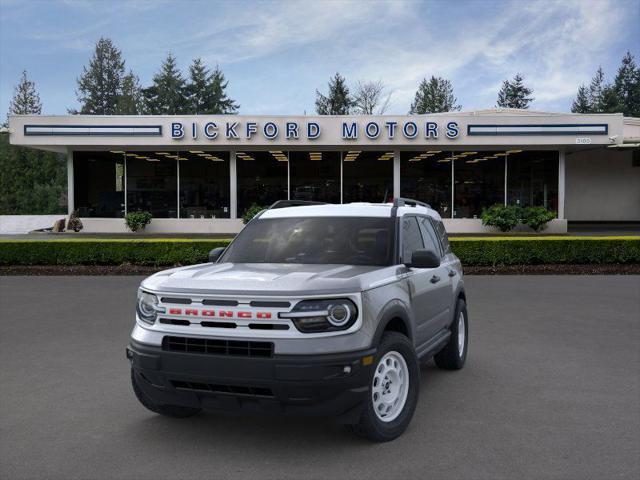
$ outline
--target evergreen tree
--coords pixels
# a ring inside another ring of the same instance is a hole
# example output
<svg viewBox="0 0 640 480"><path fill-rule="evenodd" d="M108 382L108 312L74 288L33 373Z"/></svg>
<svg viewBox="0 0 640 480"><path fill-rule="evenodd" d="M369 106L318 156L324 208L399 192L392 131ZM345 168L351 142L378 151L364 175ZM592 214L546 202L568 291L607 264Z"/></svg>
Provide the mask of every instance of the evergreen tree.
<svg viewBox="0 0 640 480"><path fill-rule="evenodd" d="M209 106L206 113L219 114L236 114L240 106L236 102L227 96L226 91L228 84L222 71L217 66L212 74L208 85L208 89L210 93Z"/></svg>
<svg viewBox="0 0 640 480"><path fill-rule="evenodd" d="M629 52L623 57L621 65L618 70L613 86L622 111L625 116L629 116L640 117L640 70L636 65L633 55Z"/></svg>
<svg viewBox="0 0 640 480"><path fill-rule="evenodd" d="M9 135L0 135L0 214L14 215L29 214L53 214L60 213L62 217L66 212L66 192L67 188L66 165L66 158L60 154L9 145Z"/></svg>
<svg viewBox="0 0 640 480"><path fill-rule="evenodd" d="M456 111L460 110L461 106L456 104L457 100L453 93L453 88L450 81L440 77L431 76L429 80L425 78L422 80L415 95L414 101L411 105L409 114L422 114L443 112Z"/></svg>
<svg viewBox="0 0 640 480"><path fill-rule="evenodd" d="M597 70L589 85L589 95L590 113L600 113L604 112L604 93L607 86L605 80L604 72L600 65Z"/></svg>
<svg viewBox="0 0 640 480"><path fill-rule="evenodd" d="M195 59L189 69L190 76L188 84L186 86L186 92L190 114L232 114L236 113L239 107L233 100L228 98L225 92L228 84L223 73L217 65L211 74L204 64L201 59Z"/></svg>
<svg viewBox="0 0 640 480"><path fill-rule="evenodd" d="M188 105L185 89L186 85L181 73L177 66L175 57L169 53L163 63L159 72L153 78L153 82L152 86L142 91L145 97L147 110L152 114L165 114L170 115L188 113Z"/></svg>
<svg viewBox="0 0 640 480"><path fill-rule="evenodd" d="M576 98L572 103L571 112L574 113L591 113L591 105L590 101L589 92L585 86L581 85L578 90Z"/></svg>
<svg viewBox="0 0 640 480"><path fill-rule="evenodd" d="M345 115L350 114L355 101L351 98L345 79L337 72L334 77L329 80L329 91L327 97L316 89L316 110L319 115Z"/></svg>
<svg viewBox="0 0 640 480"><path fill-rule="evenodd" d="M523 82L524 78L520 74L516 74L512 81L506 80L503 82L502 87L498 94L497 106L504 108L527 109L534 98L530 96L533 92L533 90L525 86Z"/></svg>
<svg viewBox="0 0 640 480"><path fill-rule="evenodd" d="M9 109L9 113L18 115L33 114L41 114L42 106L40 99L35 87L35 83L27 79L27 70L23 70L19 84L14 88L14 95L10 103Z"/></svg>
<svg viewBox="0 0 640 480"><path fill-rule="evenodd" d="M117 113L117 106L122 87L122 82L125 75L125 63L120 52L109 38L100 38L96 45L95 50L88 67L83 67L83 73L77 81L78 85L77 96L81 106L80 113L85 114L110 115Z"/></svg>
<svg viewBox="0 0 640 480"><path fill-rule="evenodd" d="M117 100L116 113L124 115L138 115L144 113L144 100L138 77L130 71L122 80L121 92Z"/></svg>
<svg viewBox="0 0 640 480"><path fill-rule="evenodd" d="M65 204L66 182L66 158L59 154L10 145L9 140L9 135L0 135L0 214L48 214L59 213L63 214L66 210ZM8 111L12 114L41 114L42 107L34 83L28 80L26 72L22 72L20 83L16 88Z"/></svg>
<svg viewBox="0 0 640 480"><path fill-rule="evenodd" d="M200 58L194 59L189 69L190 78L185 90L191 114L211 113L206 111L208 106L208 88L210 73Z"/></svg>

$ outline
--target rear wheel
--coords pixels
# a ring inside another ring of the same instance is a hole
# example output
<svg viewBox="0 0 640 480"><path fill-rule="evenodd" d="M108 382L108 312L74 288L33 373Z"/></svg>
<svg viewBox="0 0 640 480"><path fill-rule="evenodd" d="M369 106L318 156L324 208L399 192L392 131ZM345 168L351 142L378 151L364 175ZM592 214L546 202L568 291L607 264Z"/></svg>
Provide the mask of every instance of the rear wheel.
<svg viewBox="0 0 640 480"><path fill-rule="evenodd" d="M412 343L404 335L394 332L388 332L383 335L376 357L375 363L365 407L358 423L354 425L348 425L349 429L356 434L377 442L385 442L395 439L404 432L411 420L415 410L418 398L419 368L417 358Z"/></svg>
<svg viewBox="0 0 640 480"><path fill-rule="evenodd" d="M448 343L434 358L436 364L440 369L455 370L461 369L466 361L468 344L468 317L465 300L458 299L454 320L451 326L451 335Z"/></svg>
<svg viewBox="0 0 640 480"><path fill-rule="evenodd" d="M161 405L156 403L152 400L145 393L138 383L145 380L140 379L133 369L131 369L131 376L132 386L135 394L140 403L149 410L155 413L166 416L178 418L186 418L198 414L201 410L200 408L196 408L173 405Z"/></svg>

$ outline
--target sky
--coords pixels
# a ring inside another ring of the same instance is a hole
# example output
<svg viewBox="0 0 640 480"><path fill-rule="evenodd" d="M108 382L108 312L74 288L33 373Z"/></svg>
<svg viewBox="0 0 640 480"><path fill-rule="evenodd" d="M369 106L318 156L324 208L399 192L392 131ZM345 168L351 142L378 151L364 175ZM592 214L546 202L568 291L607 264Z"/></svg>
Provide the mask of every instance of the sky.
<svg viewBox="0 0 640 480"><path fill-rule="evenodd" d="M315 89L326 92L328 79L339 71L353 87L357 81L382 80L390 95L389 114L406 114L421 80L434 74L451 80L459 104L466 110L494 107L501 82L520 72L536 97L530 108L545 111L568 111L580 83L588 83L599 65L611 81L625 52L630 50L640 65L640 0L392 1L290 0L286 1L112 0L0 0L0 116L4 117L22 70L26 70L41 96L44 114L66 114L68 108L77 108L76 81L101 35L112 39L123 54L127 67L140 77L141 83L148 86L169 51L173 53L184 73L193 59L200 57L210 66L220 65L229 82L228 95L240 104L240 114L314 114Z"/></svg>

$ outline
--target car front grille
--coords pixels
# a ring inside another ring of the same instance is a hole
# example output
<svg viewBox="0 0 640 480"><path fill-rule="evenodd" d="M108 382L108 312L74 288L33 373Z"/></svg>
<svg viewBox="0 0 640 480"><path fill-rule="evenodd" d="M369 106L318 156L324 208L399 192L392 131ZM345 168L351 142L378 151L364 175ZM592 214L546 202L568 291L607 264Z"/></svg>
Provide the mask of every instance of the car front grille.
<svg viewBox="0 0 640 480"><path fill-rule="evenodd" d="M253 386L241 386L214 384L195 382L191 382L176 380L171 380L172 386L177 389L198 392L207 392L221 394L226 394L247 396L260 397L269 397L273 398L274 394L270 388Z"/></svg>
<svg viewBox="0 0 640 480"><path fill-rule="evenodd" d="M162 344L163 350L176 352L193 353L247 357L272 357L273 353L273 342L243 341L219 339L191 338L189 337L165 336Z"/></svg>

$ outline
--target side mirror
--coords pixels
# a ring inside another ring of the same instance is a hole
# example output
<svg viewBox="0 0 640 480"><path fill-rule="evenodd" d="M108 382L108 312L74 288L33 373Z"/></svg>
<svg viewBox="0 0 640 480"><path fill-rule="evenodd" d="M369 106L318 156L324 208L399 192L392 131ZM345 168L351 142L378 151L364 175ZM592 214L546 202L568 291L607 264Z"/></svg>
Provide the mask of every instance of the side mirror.
<svg viewBox="0 0 640 480"><path fill-rule="evenodd" d="M225 250L225 248L223 247L219 247L212 249L209 253L209 262L214 263L216 263L219 258Z"/></svg>
<svg viewBox="0 0 640 480"><path fill-rule="evenodd" d="M431 250L423 249L415 250L412 255L411 264L405 264L409 267L418 268L436 268L440 266L440 257L436 253Z"/></svg>

